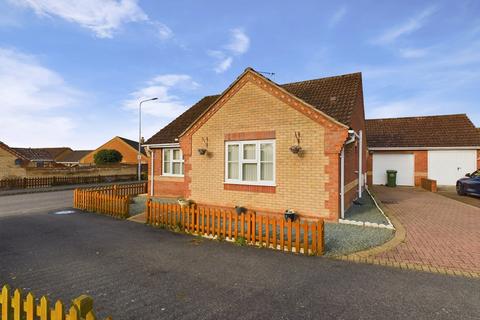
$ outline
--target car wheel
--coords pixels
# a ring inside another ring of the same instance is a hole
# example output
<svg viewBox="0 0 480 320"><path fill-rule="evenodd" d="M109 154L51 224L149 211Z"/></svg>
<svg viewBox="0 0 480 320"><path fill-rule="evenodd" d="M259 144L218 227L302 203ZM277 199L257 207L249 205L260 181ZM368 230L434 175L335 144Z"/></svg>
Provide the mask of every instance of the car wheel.
<svg viewBox="0 0 480 320"><path fill-rule="evenodd" d="M457 194L461 196L465 195L465 192L462 184L461 183L457 183L456 188Z"/></svg>

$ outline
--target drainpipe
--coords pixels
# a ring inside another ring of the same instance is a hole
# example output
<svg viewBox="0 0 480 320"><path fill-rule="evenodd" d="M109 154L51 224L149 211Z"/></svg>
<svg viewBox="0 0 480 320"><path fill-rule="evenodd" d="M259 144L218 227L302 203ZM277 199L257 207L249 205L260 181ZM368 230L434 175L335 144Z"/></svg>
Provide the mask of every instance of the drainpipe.
<svg viewBox="0 0 480 320"><path fill-rule="evenodd" d="M345 174L344 169L345 171L344 155L345 157L344 151L344 147L342 147L341 152L340 158L341 162L340 167L341 167L340 180L340 193L341 199L340 203L341 213L341 219L344 219L345 207Z"/></svg>
<svg viewBox="0 0 480 320"><path fill-rule="evenodd" d="M363 150L362 146L363 142L362 139L363 135L362 130L359 130L358 138L359 140L359 156L358 183L358 190L359 198L363 197L362 196L363 176L363 168L362 164Z"/></svg>
<svg viewBox="0 0 480 320"><path fill-rule="evenodd" d="M152 151L151 154L151 194L150 194L153 198L154 194L154 154L155 154L154 150L150 150Z"/></svg>

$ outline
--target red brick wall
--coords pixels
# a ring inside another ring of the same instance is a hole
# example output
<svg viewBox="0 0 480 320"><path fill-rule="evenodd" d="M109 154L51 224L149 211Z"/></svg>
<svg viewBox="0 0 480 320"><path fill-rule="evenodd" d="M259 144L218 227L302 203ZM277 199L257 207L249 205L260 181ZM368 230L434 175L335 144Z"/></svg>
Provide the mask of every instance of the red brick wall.
<svg viewBox="0 0 480 320"><path fill-rule="evenodd" d="M154 196L159 197L186 197L186 185L184 177L172 177L162 176L162 149L152 149L153 156L154 162ZM151 173L152 167L150 162L148 168L148 191L151 195L151 181L152 177Z"/></svg>
<svg viewBox="0 0 480 320"><path fill-rule="evenodd" d="M354 200L358 198L359 168L359 157L358 152L359 144L357 139L354 143L351 143L345 147L345 187L346 185L345 194L345 209L349 208ZM362 146L363 152L362 163L363 173L367 172L367 161L366 157L367 153L367 147L365 129L365 125L364 106L362 85L360 83L360 93L357 97L356 106L352 115L351 128L357 133L362 129Z"/></svg>

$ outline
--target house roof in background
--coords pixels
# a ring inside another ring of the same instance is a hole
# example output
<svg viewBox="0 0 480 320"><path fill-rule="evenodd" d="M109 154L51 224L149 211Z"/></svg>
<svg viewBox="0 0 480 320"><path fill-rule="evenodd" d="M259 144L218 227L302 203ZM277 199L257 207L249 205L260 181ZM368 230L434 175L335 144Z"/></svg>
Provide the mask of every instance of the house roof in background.
<svg viewBox="0 0 480 320"><path fill-rule="evenodd" d="M51 154L47 151L41 148L11 148L20 154L25 158L32 161L54 161L54 159Z"/></svg>
<svg viewBox="0 0 480 320"><path fill-rule="evenodd" d="M361 73L353 73L349 74L284 84L279 86L291 94L296 97L345 125L350 126L353 112L356 105L356 100L362 89L362 78ZM175 143L177 138L211 106L221 95L212 95L203 98L146 141L147 144Z"/></svg>
<svg viewBox="0 0 480 320"><path fill-rule="evenodd" d="M37 149L41 149L47 152L51 155L52 158L56 159L64 153L73 151L70 147L49 147L47 148L35 148Z"/></svg>
<svg viewBox="0 0 480 320"><path fill-rule="evenodd" d="M139 143L136 141L131 140L123 137L118 136L118 138L122 140L136 150L138 150ZM141 150L142 154L146 155L145 148L143 147L141 147Z"/></svg>
<svg viewBox="0 0 480 320"><path fill-rule="evenodd" d="M15 156L19 158L24 160L28 160L24 155L15 150L4 143L0 141L0 148L1 148L5 150Z"/></svg>
<svg viewBox="0 0 480 320"><path fill-rule="evenodd" d="M80 160L82 158L94 150L72 150L71 152L64 154L55 160L58 162L61 163L78 163Z"/></svg>
<svg viewBox="0 0 480 320"><path fill-rule="evenodd" d="M451 115L426 116L378 119L366 119L366 130L367 144L369 148L430 147L480 147L480 134L466 114L455 114Z"/></svg>

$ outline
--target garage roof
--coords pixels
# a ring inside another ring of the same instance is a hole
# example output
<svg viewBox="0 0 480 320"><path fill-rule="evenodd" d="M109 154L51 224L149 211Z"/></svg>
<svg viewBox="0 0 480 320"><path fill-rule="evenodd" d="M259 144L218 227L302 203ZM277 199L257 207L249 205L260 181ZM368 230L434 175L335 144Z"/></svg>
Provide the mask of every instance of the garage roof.
<svg viewBox="0 0 480 320"><path fill-rule="evenodd" d="M369 148L397 148L420 147L480 147L480 133L467 116L466 114L447 115L411 117L376 119L366 119L366 128L367 144Z"/></svg>

